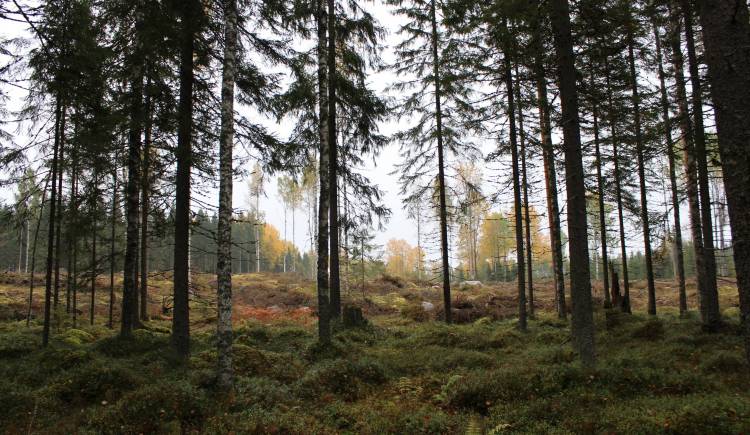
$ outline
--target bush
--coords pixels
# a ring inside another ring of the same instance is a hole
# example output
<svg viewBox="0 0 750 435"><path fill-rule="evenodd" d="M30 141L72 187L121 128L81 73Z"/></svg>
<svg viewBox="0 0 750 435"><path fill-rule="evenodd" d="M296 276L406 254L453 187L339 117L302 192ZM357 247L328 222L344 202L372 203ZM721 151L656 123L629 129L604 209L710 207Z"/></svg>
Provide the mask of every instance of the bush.
<svg viewBox="0 0 750 435"><path fill-rule="evenodd" d="M50 387L54 395L64 402L85 404L104 399L112 402L124 392L133 389L141 380L132 371L121 366L116 363L96 361L90 364L81 365L57 378Z"/></svg>
<svg viewBox="0 0 750 435"><path fill-rule="evenodd" d="M238 377L235 386L236 400L232 405L232 409L239 410L246 409L252 406L258 406L269 409L282 405L289 405L296 402L289 387L276 380L265 377Z"/></svg>
<svg viewBox="0 0 750 435"><path fill-rule="evenodd" d="M430 320L430 314L425 310L421 304L409 304L401 310L401 316L416 322L425 322Z"/></svg>
<svg viewBox="0 0 750 435"><path fill-rule="evenodd" d="M713 355L707 360L701 363L701 368L703 372L708 373L722 374L735 373L748 369L747 362L736 352L720 351Z"/></svg>
<svg viewBox="0 0 750 435"><path fill-rule="evenodd" d="M648 341L653 341L658 340L663 338L665 332L663 323L657 319L650 319L640 326L633 331L632 336L633 338L640 339Z"/></svg>
<svg viewBox="0 0 750 435"><path fill-rule="evenodd" d="M0 334L0 358L13 358L25 355L39 348L41 343L38 335L34 335L24 328L23 330Z"/></svg>
<svg viewBox="0 0 750 435"><path fill-rule="evenodd" d="M178 431L184 433L194 430L199 430L208 412L209 403L204 393L187 382L182 380L161 380L146 385L125 395L113 406L108 406L95 414L88 423L99 432L108 433L161 433Z"/></svg>
<svg viewBox="0 0 750 435"><path fill-rule="evenodd" d="M361 397L365 386L383 383L386 379L383 368L378 362L368 359L363 359L355 362L343 359L326 360L316 366L305 374L298 384L301 394L307 397L316 397L321 394L328 393L340 396L345 400L354 400Z"/></svg>

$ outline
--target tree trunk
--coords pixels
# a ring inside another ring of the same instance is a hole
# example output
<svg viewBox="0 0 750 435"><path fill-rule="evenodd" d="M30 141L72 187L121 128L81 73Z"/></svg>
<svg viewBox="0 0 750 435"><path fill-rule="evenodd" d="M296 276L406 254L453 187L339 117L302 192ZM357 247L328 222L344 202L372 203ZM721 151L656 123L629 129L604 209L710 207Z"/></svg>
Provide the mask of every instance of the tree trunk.
<svg viewBox="0 0 750 435"><path fill-rule="evenodd" d="M438 165L438 178L440 226L443 292L445 319L446 323L452 323L451 306L450 271L448 244L445 175L445 162L443 138L440 73L440 59L438 49L438 38L436 0L430 0L431 37L432 61L435 97L435 107Z"/></svg>
<svg viewBox="0 0 750 435"><path fill-rule="evenodd" d="M127 168L128 172L125 197L126 231L126 244L123 277L123 287L120 336L129 337L137 324L138 316L136 275L139 229L139 187L141 180L140 170L141 164L141 137L143 117L143 67L142 60L138 58L141 51L140 37L136 34L136 42L135 53L131 54L133 59L132 74L130 81L130 114L128 138L128 147ZM141 32L142 16L137 16L136 21L136 33ZM136 12L142 15L142 10Z"/></svg>
<svg viewBox="0 0 750 435"><path fill-rule="evenodd" d="M218 364L217 368L219 385L223 388L231 388L233 384L232 353L233 334L232 323L232 260L231 249L233 173L234 103L237 39L237 19L236 0L230 0L225 3L224 10L225 32L222 86L220 149L220 177L218 223L217 278L218 287L217 294L217 344Z"/></svg>
<svg viewBox="0 0 750 435"><path fill-rule="evenodd" d="M627 36L628 50L628 58L630 74L636 145L636 153L639 181L641 218L644 243L644 251L647 281L648 302L648 306L647 310L649 315L656 315L656 299L651 246L650 235L650 228L648 212L645 167L644 147L642 135L640 100L635 62L634 49L634 39L632 25L633 24L629 23Z"/></svg>
<svg viewBox="0 0 750 435"><path fill-rule="evenodd" d="M113 321L113 315L115 299L114 288L114 280L116 261L115 255L116 255L115 243L116 239L117 207L117 193L118 189L117 176L117 171L116 169L112 171L113 183L111 226L111 231L110 235L111 239L110 244L110 278L109 299L108 322L108 326L111 330L114 326Z"/></svg>
<svg viewBox="0 0 750 435"><path fill-rule="evenodd" d="M599 211L598 215L599 221L601 241L602 273L602 279L604 298L604 304L605 308L611 307L611 303L609 290L608 267L607 229L604 197L605 193L602 171L603 162L600 148L599 125L599 105L598 101L593 101L593 123L596 165L596 171L598 195L598 205ZM592 87L595 86L594 80L592 74ZM592 98L596 99L599 97L595 96Z"/></svg>
<svg viewBox="0 0 750 435"><path fill-rule="evenodd" d="M682 3L691 87L691 95L693 115L694 149L694 157L698 175L698 192L700 199L701 226L703 242L704 278L703 287L699 288L702 319L704 328L711 331L716 331L721 321L716 274L716 264L714 248L709 177L707 163L707 156L703 118L703 109L702 86L699 74L692 22L693 13L690 1L683 0Z"/></svg>
<svg viewBox="0 0 750 435"><path fill-rule="evenodd" d="M681 226L679 193L676 180L675 157L674 146L672 138L672 121L669 114L669 101L667 92L661 44L661 38L655 19L653 25L660 86L660 99L668 163L671 193L671 205L673 210L674 228L673 252L675 268L674 274L678 284L680 316L685 316L687 312L687 302Z"/></svg>
<svg viewBox="0 0 750 435"><path fill-rule="evenodd" d="M743 1L729 0L698 0L699 10L703 32L709 76L716 115L719 149L732 233L733 251L740 301L741 322L744 332L747 358L750 362L750 224L750 155L747 150L750 139L750 62L750 28L747 3Z"/></svg>
<svg viewBox="0 0 750 435"><path fill-rule="evenodd" d="M328 106L327 50L326 42L328 21L325 0L317 0L317 47L319 123L319 179L320 187L319 192L317 252L317 270L318 324L319 342L326 344L330 342L331 334L330 326L329 281L328 265L329 261L329 201L330 197L329 188L329 137Z"/></svg>
<svg viewBox="0 0 750 435"><path fill-rule="evenodd" d="M533 319L535 315L534 304L533 269L532 256L531 233L530 208L528 196L528 187L526 157L526 138L524 126L523 107L521 100L521 83L518 71L518 63L514 64L515 72L515 101L518 107L518 131L520 160L521 166L521 182L523 198L523 206L525 227L526 282L527 288L528 316ZM478 231L471 232L476 236Z"/></svg>
<svg viewBox="0 0 750 435"><path fill-rule="evenodd" d="M336 127L336 58L335 54L336 46L335 30L336 26L335 13L335 0L327 0L328 8L328 48L327 52L328 76L328 130L329 170L330 232L329 236L330 246L330 306L331 316L335 319L339 319L341 315L339 244L338 190L338 153Z"/></svg>
<svg viewBox="0 0 750 435"><path fill-rule="evenodd" d="M618 213L619 235L620 240L623 284L623 295L622 302L620 306L623 312L631 313L630 300L630 292L627 259L627 251L625 238L624 217L621 180L620 163L618 148L618 140L616 126L614 104L613 106L612 90L608 58L605 58L606 80L606 90L608 98L608 104L610 112L609 120L610 126L613 154L615 183L616 197Z"/></svg>
<svg viewBox="0 0 750 435"><path fill-rule="evenodd" d="M97 272L96 241L97 226L96 217L96 206L98 199L96 194L97 190L96 184L98 181L96 173L94 173L93 178L94 178L91 207L92 217L92 228L91 267L91 289L89 313L90 321L90 325L94 325L95 309L96 282Z"/></svg>
<svg viewBox="0 0 750 435"><path fill-rule="evenodd" d="M64 157L65 141L66 108L63 104L59 127L59 146L58 169L57 174L58 178L57 199L57 207L55 215L51 215L50 219L56 222L55 246L54 281L54 308L58 306L59 297L60 275L61 242L62 214L62 201L63 195L62 190Z"/></svg>
<svg viewBox="0 0 750 435"><path fill-rule="evenodd" d="M565 148L566 188L568 203L568 218L572 319L572 330L573 340L585 367L595 366L594 329L590 279L584 174L583 170L576 82L576 71L574 61L573 44L570 26L570 12L567 0L550 0L550 16L558 58L558 68L560 95L562 110L562 123Z"/></svg>
<svg viewBox="0 0 750 435"><path fill-rule="evenodd" d="M139 303L140 301L139 317L141 321L148 321L148 276L149 268L148 255L149 251L148 224L148 218L150 211L150 200L151 188L150 184L151 178L151 161L152 121L152 100L149 94L150 90L151 80L149 71L147 80L145 106L144 137L142 162L141 185L141 217L140 240L140 252L139 256L140 262L140 280L139 284L140 288Z"/></svg>
<svg viewBox="0 0 750 435"><path fill-rule="evenodd" d="M43 346L47 346L49 341L50 319L52 292L52 280L54 249L55 233L55 218L56 214L58 190L56 182L58 172L60 169L58 163L58 155L60 144L60 128L62 113L60 97L58 96L56 101L53 150L52 166L50 178L52 182L50 201L50 206L48 230L45 288L44 317L43 326Z"/></svg>
<svg viewBox="0 0 750 435"><path fill-rule="evenodd" d="M509 122L509 130L512 164L513 189L514 201L515 240L516 246L518 301L519 329L523 331L527 331L527 312L525 290L525 282L523 216L523 209L521 199L521 192L519 168L519 159L514 93L513 79L511 67L510 43L505 42L504 59L504 79L507 92L507 115ZM506 40L510 38L509 27L504 19L505 36Z"/></svg>
<svg viewBox="0 0 750 435"><path fill-rule="evenodd" d="M190 174L192 163L193 94L194 76L194 42L201 6L197 0L184 0L180 9L182 20L180 58L180 93L178 111L178 132L176 182L174 265L174 302L172 328L172 342L179 356L186 360L190 352L189 340L190 336L189 325L189 300L190 266L189 262L190 238Z"/></svg>
<svg viewBox="0 0 750 435"><path fill-rule="evenodd" d="M555 291L555 298L558 317L563 319L567 318L567 309L565 299L565 280L564 276L560 216L557 195L557 186L555 162L549 102L548 103L547 80L543 57L544 51L541 40L540 16L536 15L534 17L532 42L534 51L534 71L537 94L537 101L540 123L540 138L543 155L548 220L550 229L550 242Z"/></svg>
<svg viewBox="0 0 750 435"><path fill-rule="evenodd" d="M54 179L51 174L46 179L39 210L39 214L37 219L37 223L34 235L34 239L31 257L31 263L29 279L29 294L27 311L26 322L27 328L30 324L35 280L36 252L38 240L42 219L47 191L48 186L51 178Z"/></svg>

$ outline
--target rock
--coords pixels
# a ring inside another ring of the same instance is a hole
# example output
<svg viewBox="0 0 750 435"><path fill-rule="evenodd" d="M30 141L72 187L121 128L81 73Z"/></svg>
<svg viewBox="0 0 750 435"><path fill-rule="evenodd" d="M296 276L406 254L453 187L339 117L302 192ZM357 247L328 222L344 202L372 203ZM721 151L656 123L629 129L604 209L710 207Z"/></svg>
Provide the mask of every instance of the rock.
<svg viewBox="0 0 750 435"><path fill-rule="evenodd" d="M422 301L421 304L422 308L426 311L433 311L435 307L433 303L426 301Z"/></svg>
<svg viewBox="0 0 750 435"><path fill-rule="evenodd" d="M481 281L473 280L469 281L464 281L459 284L462 286L480 286L482 285Z"/></svg>

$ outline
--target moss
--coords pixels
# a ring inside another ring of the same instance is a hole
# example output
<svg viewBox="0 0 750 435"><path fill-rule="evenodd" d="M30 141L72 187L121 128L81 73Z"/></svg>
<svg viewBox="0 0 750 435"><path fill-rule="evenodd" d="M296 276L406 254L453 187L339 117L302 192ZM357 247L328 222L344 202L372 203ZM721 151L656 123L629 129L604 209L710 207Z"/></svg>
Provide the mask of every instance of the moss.
<svg viewBox="0 0 750 435"><path fill-rule="evenodd" d="M209 412L209 402L205 393L185 381L166 379L144 385L140 388L125 395L113 406L104 405L100 408L95 410L88 422L89 426L103 433L142 433L171 432L175 430L182 432L199 429Z"/></svg>

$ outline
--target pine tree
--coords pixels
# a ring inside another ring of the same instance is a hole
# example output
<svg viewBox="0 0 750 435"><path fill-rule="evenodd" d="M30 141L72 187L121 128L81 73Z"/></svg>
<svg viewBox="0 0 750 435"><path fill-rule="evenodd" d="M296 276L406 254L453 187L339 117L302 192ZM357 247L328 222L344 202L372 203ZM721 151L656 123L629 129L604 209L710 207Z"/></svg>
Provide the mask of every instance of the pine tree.
<svg viewBox="0 0 750 435"><path fill-rule="evenodd" d="M574 60L569 7L566 0L551 0L549 13L553 31L558 59L558 74L562 111L562 122L565 146L566 186L568 202L568 219L572 315L572 333L575 346L585 366L591 367L595 364L594 331L588 253L584 178L583 174L576 80L576 72Z"/></svg>
<svg viewBox="0 0 750 435"><path fill-rule="evenodd" d="M750 243L750 226L750 203L747 187L750 183L750 162L748 158L747 145L750 134L750 111L747 102L750 97L750 20L747 4L743 2L723 0L711 1L701 0L697 2L704 38L709 76L716 113L718 138L731 224L735 264L739 289L741 318L744 333L747 358L750 362Z"/></svg>
<svg viewBox="0 0 750 435"><path fill-rule="evenodd" d="M237 4L235 0L225 0L223 5L225 26L222 89L220 149L220 181L218 223L217 278L218 287L217 292L217 334L218 374L219 384L226 389L233 384L232 356L232 260L231 249L232 239L231 234L233 175L234 105L237 40Z"/></svg>

